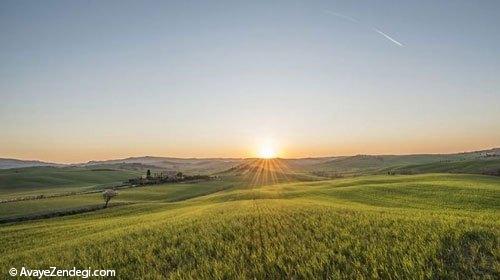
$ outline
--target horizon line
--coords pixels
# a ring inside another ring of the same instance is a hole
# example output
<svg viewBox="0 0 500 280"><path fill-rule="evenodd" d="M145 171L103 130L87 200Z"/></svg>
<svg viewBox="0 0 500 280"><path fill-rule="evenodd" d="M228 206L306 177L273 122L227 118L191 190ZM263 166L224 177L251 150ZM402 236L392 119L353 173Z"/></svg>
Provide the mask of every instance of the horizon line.
<svg viewBox="0 0 500 280"><path fill-rule="evenodd" d="M218 156L210 157L183 157L171 156L145 155L143 156L130 156L126 157L97 160L89 160L85 162L63 162L49 161L41 159L28 159L22 158L0 157L0 160L8 160L31 161L50 164L65 165L80 165L87 164L95 162L117 161L138 158L163 158L187 160L191 159L194 160L211 160L209 159L232 160L259 159L259 156L241 157L216 157ZM362 156L390 156L433 155L447 155L468 153L477 152L481 152L500 149L500 145L487 148L483 148L450 152L431 152L409 153L361 153L338 155L316 156L290 157L285 157L277 156L272 159L310 159L343 157Z"/></svg>

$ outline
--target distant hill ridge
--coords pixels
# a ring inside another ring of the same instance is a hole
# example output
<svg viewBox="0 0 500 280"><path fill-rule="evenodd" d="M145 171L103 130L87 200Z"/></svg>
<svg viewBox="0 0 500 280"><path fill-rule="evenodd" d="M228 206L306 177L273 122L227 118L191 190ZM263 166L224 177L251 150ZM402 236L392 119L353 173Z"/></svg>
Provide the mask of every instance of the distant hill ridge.
<svg viewBox="0 0 500 280"><path fill-rule="evenodd" d="M41 161L37 160L24 160L5 158L0 158L0 169L22 168L26 167L47 166L62 166L61 164L46 162Z"/></svg>
<svg viewBox="0 0 500 280"><path fill-rule="evenodd" d="M407 165L423 164L444 161L453 161L479 159L483 159L500 156L500 148L491 148L493 149L447 154L420 154L398 155L363 155L328 157L313 157L290 159L281 159L287 162L291 167L298 167L302 168L311 167L315 169L327 168L334 165L336 169L353 169L379 167L385 167ZM5 169L44 166L53 166L57 167L64 166L98 166L126 164L141 164L150 168L156 167L161 169L190 171L199 170L206 172L222 172L246 162L252 159L236 158L184 158L170 157L145 156L141 157L131 157L127 158L97 161L90 161L86 163L72 164L62 164L47 162L36 160L24 160L5 158L0 158L0 169Z"/></svg>
<svg viewBox="0 0 500 280"><path fill-rule="evenodd" d="M495 149L449 154L423 154L401 155L361 155L340 157L309 167L309 171L316 172L321 171L328 175L337 174L350 174L354 175L367 174L374 174L387 172L404 173L412 173L437 172L464 173L485 174L496 175L500 173L500 148L493 148Z"/></svg>

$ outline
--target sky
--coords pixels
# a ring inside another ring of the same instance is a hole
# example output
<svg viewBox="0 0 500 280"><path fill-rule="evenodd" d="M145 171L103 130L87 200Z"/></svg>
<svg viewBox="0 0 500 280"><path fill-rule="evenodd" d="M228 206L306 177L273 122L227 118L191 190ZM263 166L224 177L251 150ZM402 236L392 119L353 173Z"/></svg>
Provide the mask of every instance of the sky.
<svg viewBox="0 0 500 280"><path fill-rule="evenodd" d="M447 153L500 147L500 1L462 1L447 1L0 1L0 157L41 160L68 163L146 155L185 157L252 157L264 145L271 146L280 157L298 157L364 154Z"/></svg>

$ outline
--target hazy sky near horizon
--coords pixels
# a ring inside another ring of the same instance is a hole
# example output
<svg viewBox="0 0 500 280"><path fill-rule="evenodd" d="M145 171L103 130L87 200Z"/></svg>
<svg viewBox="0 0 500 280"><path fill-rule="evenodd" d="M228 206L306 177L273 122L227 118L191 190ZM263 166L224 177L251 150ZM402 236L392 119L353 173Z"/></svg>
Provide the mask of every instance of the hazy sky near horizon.
<svg viewBox="0 0 500 280"><path fill-rule="evenodd" d="M6 157L71 162L145 155L189 157L239 157L254 156L262 142L271 141L281 157L343 155L363 153L382 154L455 152L500 146L500 1L0 1L0 157Z"/></svg>

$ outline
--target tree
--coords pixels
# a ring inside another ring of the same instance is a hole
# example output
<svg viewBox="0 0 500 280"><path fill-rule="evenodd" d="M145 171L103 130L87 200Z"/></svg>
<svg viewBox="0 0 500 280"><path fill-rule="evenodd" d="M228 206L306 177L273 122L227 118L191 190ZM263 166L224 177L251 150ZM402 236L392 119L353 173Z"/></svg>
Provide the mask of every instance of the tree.
<svg viewBox="0 0 500 280"><path fill-rule="evenodd" d="M148 168L146 176L148 179L151 178L151 172Z"/></svg>
<svg viewBox="0 0 500 280"><path fill-rule="evenodd" d="M181 172L179 172L176 174L177 178L182 179L183 177L183 173Z"/></svg>
<svg viewBox="0 0 500 280"><path fill-rule="evenodd" d="M118 194L117 191L116 191L112 189L108 189L103 191L102 195L105 202L105 204L104 208L107 208L109 201Z"/></svg>

